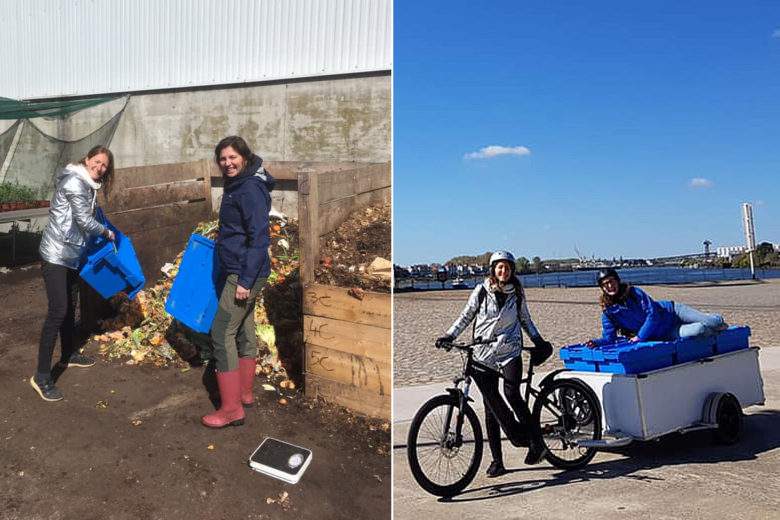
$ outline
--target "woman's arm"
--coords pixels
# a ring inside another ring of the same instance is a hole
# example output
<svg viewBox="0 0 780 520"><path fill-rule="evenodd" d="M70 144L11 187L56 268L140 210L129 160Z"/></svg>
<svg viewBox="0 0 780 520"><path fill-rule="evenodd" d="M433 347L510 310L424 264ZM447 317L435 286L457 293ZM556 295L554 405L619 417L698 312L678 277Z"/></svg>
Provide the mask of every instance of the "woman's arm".
<svg viewBox="0 0 780 520"><path fill-rule="evenodd" d="M85 192L80 186L81 180L74 177L63 184L62 189L65 196L69 203L74 221L84 234L96 236L106 234L106 227L97 221L92 214L92 202L89 192Z"/></svg>
<svg viewBox="0 0 780 520"><path fill-rule="evenodd" d="M524 290L521 285L516 285L516 297L519 305L518 316L521 326L536 345L537 339L541 337L539 332L532 320L530 314L526 301Z"/></svg>
<svg viewBox="0 0 780 520"><path fill-rule="evenodd" d="M457 319L453 323L446 333L447 336L451 336L453 339L459 336L463 331L476 316L479 309L479 291L484 289L480 283L475 288L470 295L468 300L464 308Z"/></svg>
<svg viewBox="0 0 780 520"><path fill-rule="evenodd" d="M638 300L642 310L646 315L645 321L637 333L636 337L638 341L647 341L651 336L653 331L658 329L661 318L656 311L657 307L651 297L642 290L637 287L633 287L634 293Z"/></svg>
<svg viewBox="0 0 780 520"><path fill-rule="evenodd" d="M258 185L256 190L252 190L241 197L240 206L242 225L247 236L246 245L247 251L242 270L238 278L238 285L248 290L253 286L261 269L264 255L268 252L263 250L266 243L263 235L267 235L268 229L268 214L269 210L265 195Z"/></svg>
<svg viewBox="0 0 780 520"><path fill-rule="evenodd" d="M601 318L602 328L602 340L609 342L614 342L617 338L617 331L615 326L609 317L606 312L602 312Z"/></svg>

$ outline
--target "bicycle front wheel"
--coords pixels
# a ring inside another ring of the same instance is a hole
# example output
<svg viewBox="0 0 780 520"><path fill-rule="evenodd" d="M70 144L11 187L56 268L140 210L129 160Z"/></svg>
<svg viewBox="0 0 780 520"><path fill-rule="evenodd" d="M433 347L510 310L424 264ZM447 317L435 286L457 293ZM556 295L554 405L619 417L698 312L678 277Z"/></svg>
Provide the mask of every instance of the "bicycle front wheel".
<svg viewBox="0 0 780 520"><path fill-rule="evenodd" d="M563 469L575 469L586 465L596 455L596 449L583 447L579 443L584 440L599 440L602 434L600 405L596 396L584 383L571 379L557 379L542 389L534 403L534 419L539 421L543 440L547 449L546 459L555 467Z"/></svg>
<svg viewBox="0 0 780 520"><path fill-rule="evenodd" d="M480 424L475 412L468 404L464 404L462 415L459 409L457 396L449 395L439 395L426 402L418 411L412 421L408 435L407 448L407 457L413 475L418 484L426 491L436 496L447 497L455 495L461 491L473 480L480 466L483 449L483 438Z"/></svg>

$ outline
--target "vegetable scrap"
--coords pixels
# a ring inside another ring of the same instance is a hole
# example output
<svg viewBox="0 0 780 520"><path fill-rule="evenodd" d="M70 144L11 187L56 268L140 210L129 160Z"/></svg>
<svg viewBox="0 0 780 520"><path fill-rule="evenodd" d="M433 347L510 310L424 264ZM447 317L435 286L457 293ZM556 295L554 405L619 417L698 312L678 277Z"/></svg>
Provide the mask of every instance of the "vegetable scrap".
<svg viewBox="0 0 780 520"><path fill-rule="evenodd" d="M318 283L379 292L389 292L392 275L392 264L390 260L391 248L391 204L383 204L370 206L354 211L336 230L323 236L321 242L319 265L315 270L315 278ZM353 296L361 300L362 293L357 290Z"/></svg>
<svg viewBox="0 0 780 520"><path fill-rule="evenodd" d="M124 361L127 365L148 364L159 367L174 366L185 370L194 361L206 362L210 358L211 348L209 336L192 330L172 318L165 310L165 303L179 269L184 251L161 269L163 276L152 286L139 292L133 300L129 300L123 292L108 300L115 312L113 317L99 322L102 332L90 338L98 343L98 352L107 359ZM259 354L256 374L267 376L270 383L284 383L287 390L295 388L279 355L276 334L286 334L292 329L302 330L300 307L300 284L296 284L299 265L298 227L296 222L281 215L271 217L270 234L271 274L255 309L256 332L260 343L268 347ZM214 240L217 236L218 221L200 222L192 232ZM288 319L275 327L268 316L286 315Z"/></svg>

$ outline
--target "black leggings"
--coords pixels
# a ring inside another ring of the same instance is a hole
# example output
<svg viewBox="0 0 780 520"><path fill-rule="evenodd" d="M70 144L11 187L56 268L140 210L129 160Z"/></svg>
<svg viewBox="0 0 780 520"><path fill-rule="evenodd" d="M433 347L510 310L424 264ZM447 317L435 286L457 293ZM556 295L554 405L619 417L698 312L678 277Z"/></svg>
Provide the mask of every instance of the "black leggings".
<svg viewBox="0 0 780 520"><path fill-rule="evenodd" d="M63 266L49 263L44 261L42 265L42 270L48 302L48 311L43 326L40 339L36 377L40 380L47 379L51 376L51 368L52 358L57 336L60 335L62 359L67 360L73 352L75 320L73 291L77 278L76 271Z"/></svg>
<svg viewBox="0 0 780 520"><path fill-rule="evenodd" d="M533 423L529 409L520 391L520 387L522 376L522 360L519 356L506 364L502 371L504 376L504 394L512 409L510 410L501 396L498 389L499 376L496 372L489 370L478 370L473 374L473 378L483 396L483 401L485 405L485 421L488 441L493 461L502 461L501 433L500 423L511 423L515 419L512 415L512 410L520 422L525 428L528 437L531 433L530 428ZM497 409L491 409L490 399L498 403ZM501 418L500 422L497 417Z"/></svg>

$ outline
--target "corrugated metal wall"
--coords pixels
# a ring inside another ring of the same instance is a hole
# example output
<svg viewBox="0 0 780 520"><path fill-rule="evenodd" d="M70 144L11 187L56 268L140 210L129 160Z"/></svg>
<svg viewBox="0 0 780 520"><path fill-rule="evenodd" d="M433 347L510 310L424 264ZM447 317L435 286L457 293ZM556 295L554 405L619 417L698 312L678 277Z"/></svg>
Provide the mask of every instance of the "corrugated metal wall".
<svg viewBox="0 0 780 520"><path fill-rule="evenodd" d="M27 99L227 84L388 70L392 68L392 0L4 0L0 9L0 97Z"/></svg>

